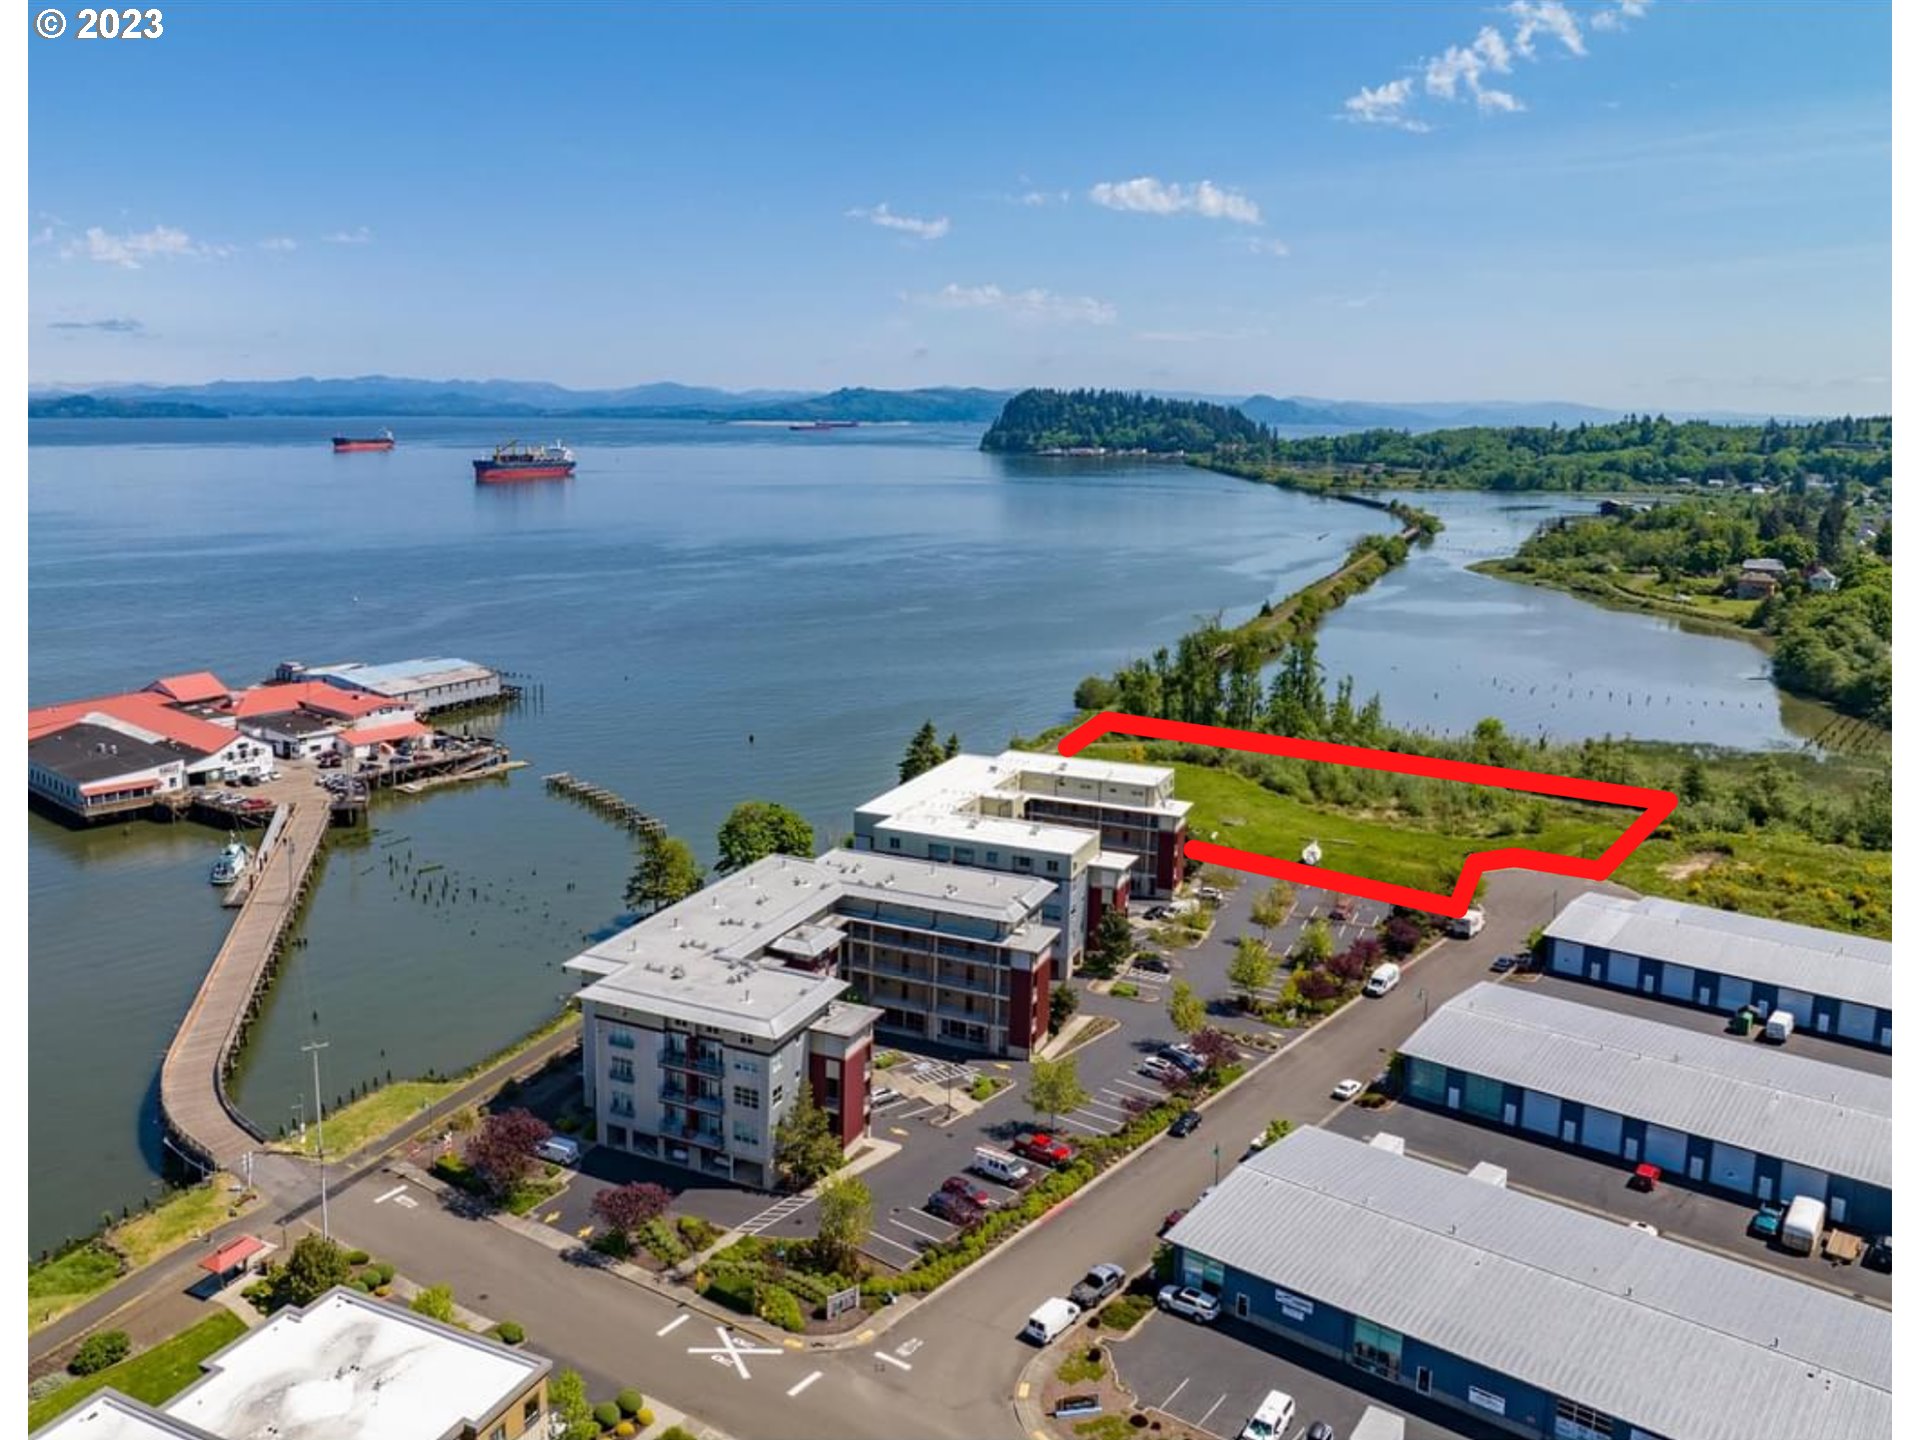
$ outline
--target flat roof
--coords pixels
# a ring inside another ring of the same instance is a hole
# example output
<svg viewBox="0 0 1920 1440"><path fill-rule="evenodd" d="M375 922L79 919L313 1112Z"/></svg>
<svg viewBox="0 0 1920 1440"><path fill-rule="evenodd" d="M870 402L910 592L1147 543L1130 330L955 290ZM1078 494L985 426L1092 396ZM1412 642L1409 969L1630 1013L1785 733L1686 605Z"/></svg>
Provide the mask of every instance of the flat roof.
<svg viewBox="0 0 1920 1440"><path fill-rule="evenodd" d="M1660 1434L1694 1440L1745 1440L1754 1435L1792 1436L1796 1440L1851 1440L1892 1434L1891 1312L1784 1276L1336 1134L1306 1128L1259 1152L1235 1169L1168 1234L1171 1242L1324 1304L1333 1305L1513 1378Z"/></svg>
<svg viewBox="0 0 1920 1440"><path fill-rule="evenodd" d="M150 740L90 720L77 723L29 741L29 760L79 785L198 758L203 753L166 739Z"/></svg>
<svg viewBox="0 0 1920 1440"><path fill-rule="evenodd" d="M106 1387L33 1433L48 1440L133 1440L221 1440L199 1427L183 1422Z"/></svg>
<svg viewBox="0 0 1920 1440"><path fill-rule="evenodd" d="M276 1440L437 1440L467 1424L478 1425L538 1381L550 1365L546 1360L425 1318L401 1306L337 1287L301 1310L283 1311L205 1361L206 1375L166 1405L166 1414L233 1440L270 1435Z"/></svg>
<svg viewBox="0 0 1920 1440"><path fill-rule="evenodd" d="M1686 965L1708 971L1889 1010L1893 1009L1892 946L1886 941L1651 897L1635 899L1590 892L1568 904L1545 930L1548 937Z"/></svg>
<svg viewBox="0 0 1920 1440"><path fill-rule="evenodd" d="M881 820L873 826L873 834L880 837L892 832L930 836L953 842L973 842L1072 857L1098 847L1099 836L1092 830L958 811L913 810Z"/></svg>
<svg viewBox="0 0 1920 1440"><path fill-rule="evenodd" d="M306 672L323 677L333 676L359 687L383 693L403 692L433 686L465 684L498 677L490 667L456 657L426 657L373 664L351 663Z"/></svg>
<svg viewBox="0 0 1920 1440"><path fill-rule="evenodd" d="M1008 750L994 757L964 752L858 806L856 814L871 821L891 820L917 826L944 814L980 811L983 796L1015 806L1027 795L1043 793L1022 785L1023 777L1076 780L1096 785L1131 785L1151 789L1170 783L1174 773L1170 768L1061 756L1055 753ZM1191 804L1175 800L1148 806L1120 807L1184 814ZM1096 797L1073 796L1087 804L1113 803Z"/></svg>
<svg viewBox="0 0 1920 1440"><path fill-rule="evenodd" d="M1401 1053L1839 1175L1892 1189L1892 1080L1765 1046L1660 1023L1499 983L1481 982L1444 1004L1400 1047Z"/></svg>

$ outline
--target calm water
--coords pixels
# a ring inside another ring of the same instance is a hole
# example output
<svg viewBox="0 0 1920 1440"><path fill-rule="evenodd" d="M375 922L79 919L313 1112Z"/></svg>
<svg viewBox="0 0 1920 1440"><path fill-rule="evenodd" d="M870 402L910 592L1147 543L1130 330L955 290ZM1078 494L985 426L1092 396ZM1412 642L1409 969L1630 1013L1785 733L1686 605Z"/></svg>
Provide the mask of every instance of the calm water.
<svg viewBox="0 0 1920 1440"><path fill-rule="evenodd" d="M312 1106L301 1043L325 1037L324 1098L385 1075L460 1068L546 1017L569 988L557 965L616 915L631 852L625 834L543 791L538 775L563 768L616 788L710 854L713 830L738 799L774 797L808 814L824 844L846 832L853 804L888 784L907 736L926 718L982 748L1063 719L1074 682L1176 638L1203 611L1239 617L1308 580L1380 518L1368 511L1170 466L1008 460L979 455L976 427L886 427L814 434L650 421L568 427L582 467L572 483L476 489L466 460L503 436L491 422L410 422L393 454L333 457L324 420L33 425L30 458L30 697L37 703L142 683L155 674L210 667L237 685L287 658L320 662L455 653L536 677L544 699L491 722L531 767L503 781L377 804L368 841L337 846L236 1087L241 1104L270 1129ZM82 834L30 817L30 1244L52 1244L153 1188L158 1160L157 1062L226 924L205 874L218 844L209 830L138 825ZM1521 729L1659 734L1660 707L1601 701L1533 710L1510 687L1544 684L1568 654L1728 703L1716 711L1717 740L1764 745L1787 737L1755 649L1464 573L1477 548L1508 548L1544 514L1459 496L1438 502L1452 527L1439 546L1334 616L1322 654L1413 722L1457 726L1497 710ZM1464 618L1486 627L1470 665L1456 641Z"/></svg>

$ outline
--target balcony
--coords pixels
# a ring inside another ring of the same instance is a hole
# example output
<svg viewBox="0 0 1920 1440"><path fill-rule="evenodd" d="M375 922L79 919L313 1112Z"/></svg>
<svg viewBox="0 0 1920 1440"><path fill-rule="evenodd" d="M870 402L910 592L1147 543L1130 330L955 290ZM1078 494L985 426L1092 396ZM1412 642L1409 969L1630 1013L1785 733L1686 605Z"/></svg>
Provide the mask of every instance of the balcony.
<svg viewBox="0 0 1920 1440"><path fill-rule="evenodd" d="M692 1142L713 1149L725 1149L724 1134L716 1127L699 1124L689 1124L669 1117L661 1123L660 1132L675 1139Z"/></svg>
<svg viewBox="0 0 1920 1440"><path fill-rule="evenodd" d="M699 1110L707 1113L718 1114L724 1110L724 1096L718 1092L708 1093L682 1086L669 1081L660 1087L659 1098L666 1103Z"/></svg>
<svg viewBox="0 0 1920 1440"><path fill-rule="evenodd" d="M616 1059L609 1065L608 1078L616 1083L632 1084L634 1080L634 1069L631 1061Z"/></svg>
<svg viewBox="0 0 1920 1440"><path fill-rule="evenodd" d="M665 1046L659 1053L659 1063L664 1068L719 1077L724 1074L724 1059L717 1055L708 1055L701 1052L674 1046Z"/></svg>

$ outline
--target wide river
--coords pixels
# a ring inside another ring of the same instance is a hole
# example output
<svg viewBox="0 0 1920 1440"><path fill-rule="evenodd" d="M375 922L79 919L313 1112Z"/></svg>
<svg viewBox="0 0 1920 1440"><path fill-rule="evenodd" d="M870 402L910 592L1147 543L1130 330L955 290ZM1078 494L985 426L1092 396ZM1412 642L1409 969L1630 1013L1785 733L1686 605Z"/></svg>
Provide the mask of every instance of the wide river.
<svg viewBox="0 0 1920 1440"><path fill-rule="evenodd" d="M655 421L567 426L582 463L573 482L476 488L467 461L500 437L492 421L411 421L392 454L333 457L328 420L262 421L34 423L30 456L30 696L34 704L137 686L163 673L212 668L233 685L262 679L277 662L461 655L534 678L542 698L498 719L497 730L533 766L503 781L377 803L369 841L337 845L235 1088L240 1103L270 1130L312 1107L303 1042L326 1038L323 1098L386 1076L459 1069L546 1018L571 987L557 966L616 916L632 853L624 833L544 791L539 775L565 769L621 791L710 855L716 825L741 798L777 798L808 815L823 845L846 833L853 804L887 785L908 736L924 719L982 749L1065 719L1074 682L1173 640L1205 611L1236 620L1319 574L1381 515L1172 465L1002 459L977 452L977 427L882 427L819 433ZM1510 551L1540 519L1583 502L1426 496L1450 525L1438 544L1329 620L1321 655L1408 724L1457 729L1496 712L1522 733L1625 734L1758 746L1795 741L1756 648L1467 573L1470 559ZM205 875L218 845L210 830L139 823L82 833L30 816L30 1246L53 1245L158 1188L157 1063L228 922ZM437 865L458 899L415 898L406 866Z"/></svg>

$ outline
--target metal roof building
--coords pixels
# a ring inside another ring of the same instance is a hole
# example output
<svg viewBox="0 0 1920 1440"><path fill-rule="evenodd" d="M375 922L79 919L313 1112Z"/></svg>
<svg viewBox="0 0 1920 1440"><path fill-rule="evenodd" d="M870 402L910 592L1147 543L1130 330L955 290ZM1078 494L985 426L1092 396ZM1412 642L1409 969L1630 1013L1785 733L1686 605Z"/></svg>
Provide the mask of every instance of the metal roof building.
<svg viewBox="0 0 1920 1440"><path fill-rule="evenodd" d="M1590 892L1572 901L1546 929L1547 967L1557 973L1729 1013L1748 1005L1789 1010L1802 1028L1891 1049L1892 946L1886 941L1653 898L1628 899Z"/></svg>
<svg viewBox="0 0 1920 1440"><path fill-rule="evenodd" d="M1778 1275L1355 1140L1312 1129L1298 1132L1241 1164L1170 1232L1185 1281L1214 1288L1229 1311L1267 1330L1525 1434L1680 1440L1744 1440L1755 1435L1793 1436L1795 1440L1864 1440L1892 1434L1891 1313Z"/></svg>
<svg viewBox="0 0 1920 1440"><path fill-rule="evenodd" d="M1891 1079L1716 1035L1701 1033L1484 981L1446 1003L1402 1045L1411 1097L1552 1140L1658 1164L1678 1178L1764 1200L1816 1192L1835 1206L1836 1218L1873 1230L1890 1224L1893 1128Z"/></svg>

